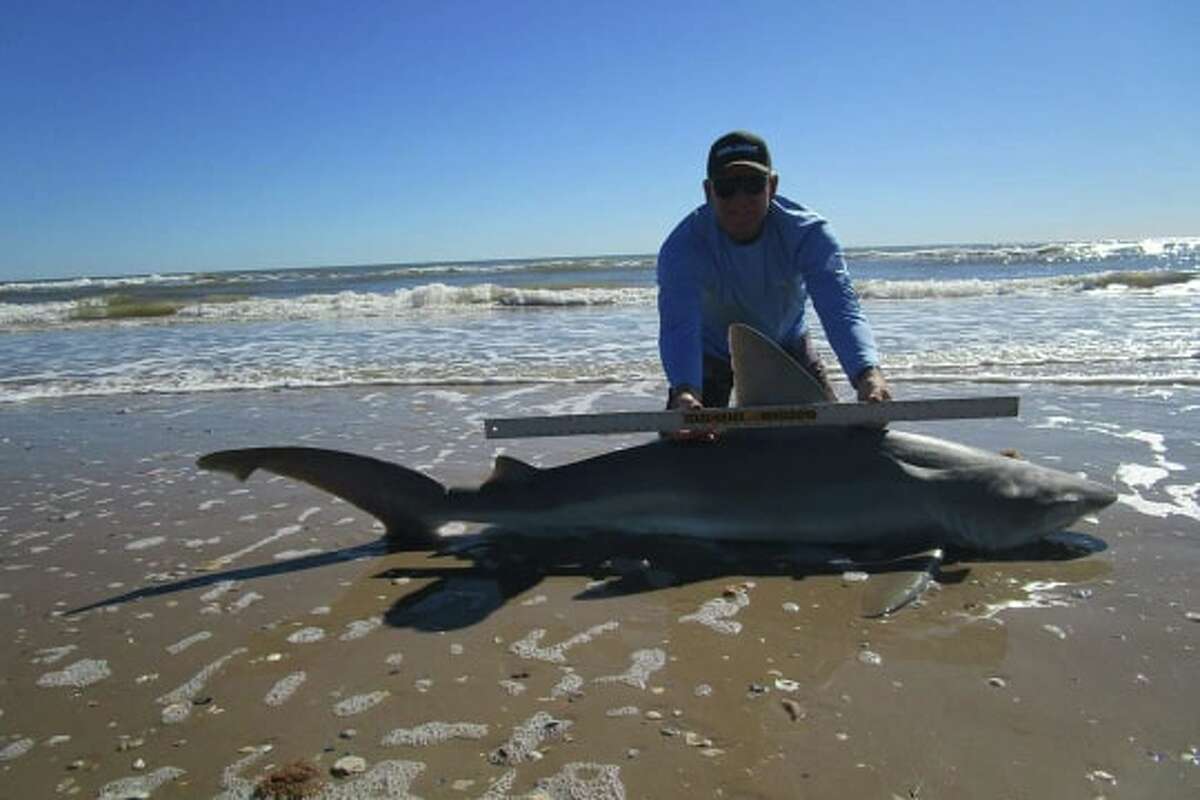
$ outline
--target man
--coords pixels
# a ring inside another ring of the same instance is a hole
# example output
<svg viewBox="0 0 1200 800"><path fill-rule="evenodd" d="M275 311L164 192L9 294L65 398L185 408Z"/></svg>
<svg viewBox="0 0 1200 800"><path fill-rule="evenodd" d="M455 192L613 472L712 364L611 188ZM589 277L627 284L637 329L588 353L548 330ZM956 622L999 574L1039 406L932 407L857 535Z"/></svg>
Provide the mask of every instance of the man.
<svg viewBox="0 0 1200 800"><path fill-rule="evenodd" d="M778 181L765 140L749 132L737 131L718 138L710 148L704 190L707 202L688 215L670 234L660 250L657 267L661 358L670 386L667 408L723 407L728 404L735 377L730 369L727 329L732 322L747 323L779 343L819 382L831 402L837 399L811 343L805 318L805 304L810 296L831 346L861 401L878 402L892 399L888 384L880 369L874 338L854 292L839 245L823 217L777 194Z"/></svg>

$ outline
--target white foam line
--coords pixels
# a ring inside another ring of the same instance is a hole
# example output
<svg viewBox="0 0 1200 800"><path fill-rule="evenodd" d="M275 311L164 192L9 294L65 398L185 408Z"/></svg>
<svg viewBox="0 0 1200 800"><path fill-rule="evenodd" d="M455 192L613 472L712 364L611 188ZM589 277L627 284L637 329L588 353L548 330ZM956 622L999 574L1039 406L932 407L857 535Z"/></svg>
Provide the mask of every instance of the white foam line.
<svg viewBox="0 0 1200 800"><path fill-rule="evenodd" d="M540 698L544 700L556 700L565 697L573 697L581 694L585 682L582 676L575 672L569 667L562 668L568 671L552 689L548 698Z"/></svg>
<svg viewBox="0 0 1200 800"><path fill-rule="evenodd" d="M574 396L555 402L546 403L530 406L526 413L541 415L580 414L594 413L597 409L597 404L601 399L613 396L615 389L606 387L591 392L587 394Z"/></svg>
<svg viewBox="0 0 1200 800"><path fill-rule="evenodd" d="M346 717L361 714L379 705L390 696L390 692L385 689L353 696L337 703L333 708L333 713L339 717Z"/></svg>
<svg viewBox="0 0 1200 800"><path fill-rule="evenodd" d="M492 403L504 403L529 394L542 391L542 387L538 386L525 386L489 396Z"/></svg>
<svg viewBox="0 0 1200 800"><path fill-rule="evenodd" d="M238 647L203 668L184 684L158 698L159 704L167 704L192 699L203 690L209 679L223 668L233 658L248 651L246 647Z"/></svg>
<svg viewBox="0 0 1200 800"><path fill-rule="evenodd" d="M512 787L514 786L517 775L517 770L510 769L490 784L485 794L480 797L479 800L508 800Z"/></svg>
<svg viewBox="0 0 1200 800"><path fill-rule="evenodd" d="M664 667L666 663L666 652L656 648L635 651L631 657L633 662L629 670L619 675L605 676L594 679L594 683L622 683L642 690L646 689L650 675Z"/></svg>
<svg viewBox="0 0 1200 800"><path fill-rule="evenodd" d="M292 673L276 682L264 698L264 703L269 706L277 707L289 700L307 679L307 675L303 670Z"/></svg>
<svg viewBox="0 0 1200 800"><path fill-rule="evenodd" d="M212 589L201 595L200 599L204 602L213 602L237 586L237 581L233 580L224 580L216 583Z"/></svg>
<svg viewBox="0 0 1200 800"><path fill-rule="evenodd" d="M431 397L449 404L456 405L461 405L466 403L470 399L467 394L455 391L447 390L435 389L418 392L415 397Z"/></svg>
<svg viewBox="0 0 1200 800"><path fill-rule="evenodd" d="M534 659L546 661L552 663L566 663L565 652L575 646L589 642L597 635L618 629L619 625L618 621L609 621L593 627L551 647L545 648L538 646L538 642L548 633L545 629L535 629L522 639L512 644L509 649L513 653L525 659Z"/></svg>
<svg viewBox="0 0 1200 800"><path fill-rule="evenodd" d="M1118 498L1120 502L1143 514L1161 519L1174 515L1200 520L1200 506L1197 502L1197 495L1200 491L1200 484L1187 486L1183 485L1170 485L1163 487L1163 491L1173 498L1174 504L1150 500L1135 492L1131 494L1120 494Z"/></svg>
<svg viewBox="0 0 1200 800"><path fill-rule="evenodd" d="M316 800L359 800L363 798L393 798L397 800L417 800L409 791L411 783L424 771L426 765L419 762L403 761L380 761L360 778L335 785L327 785L323 791L316 796Z"/></svg>
<svg viewBox="0 0 1200 800"><path fill-rule="evenodd" d="M1132 488L1150 488L1156 483L1170 475L1166 469L1136 464L1121 463L1117 469L1116 478Z"/></svg>
<svg viewBox="0 0 1200 800"><path fill-rule="evenodd" d="M292 535L302 530L301 525L290 525L279 529L273 534L236 552L218 557L209 563L208 565L225 566L240 558L284 537Z"/></svg>
<svg viewBox="0 0 1200 800"><path fill-rule="evenodd" d="M254 603L264 599L264 596L254 591L250 591L242 596L236 601L227 606L226 610L231 613L238 613L244 610Z"/></svg>
<svg viewBox="0 0 1200 800"><path fill-rule="evenodd" d="M212 638L212 633L209 631L201 631L177 642L171 645L166 646L166 651L172 655L177 655L195 644Z"/></svg>
<svg viewBox="0 0 1200 800"><path fill-rule="evenodd" d="M46 648L38 651L36 656L30 661L35 664L50 665L58 662L77 649L77 645L72 644L59 647Z"/></svg>
<svg viewBox="0 0 1200 800"><path fill-rule="evenodd" d="M322 628L310 626L296 631L289 635L286 640L290 643L295 644L305 644L312 643L323 640L326 636L325 632Z"/></svg>
<svg viewBox="0 0 1200 800"><path fill-rule="evenodd" d="M550 797L583 798L626 798L626 790L619 776L620 766L585 762L571 762L564 765L558 773L537 782L539 793Z"/></svg>
<svg viewBox="0 0 1200 800"><path fill-rule="evenodd" d="M26 754L34 747L35 743L33 739L29 738L23 738L9 744L0 750L0 763L14 760Z"/></svg>
<svg viewBox="0 0 1200 800"><path fill-rule="evenodd" d="M110 677L111 671L106 660L84 659L73 664L60 671L47 673L41 676L37 681L37 685L44 688L55 687L62 687L83 688Z"/></svg>
<svg viewBox="0 0 1200 800"><path fill-rule="evenodd" d="M1168 461L1165 456L1167 452L1164 435L1159 433L1135 429L1122 432L1119 426L1110 423L1086 422L1067 417L1058 417L1052 416L1046 418L1043 424L1032 425L1031 428L1046 428L1053 429L1072 428L1087 432L1098 433L1115 438L1132 440L1147 445L1154 455L1154 459L1160 468L1170 471L1182 471L1186 469L1186 465Z"/></svg>
<svg viewBox="0 0 1200 800"><path fill-rule="evenodd" d="M251 753L223 769L220 781L220 787L225 791L215 797L214 800L251 800L256 790L257 783L240 777L240 773L251 764L259 760L274 748L270 745L255 747Z"/></svg>
<svg viewBox="0 0 1200 800"><path fill-rule="evenodd" d="M274 554L272 558L277 561L283 561L292 560L317 555L325 552L320 548L312 548L301 550L287 550Z"/></svg>
<svg viewBox="0 0 1200 800"><path fill-rule="evenodd" d="M424 747L439 744L455 739L481 739L489 735L489 727L485 724L462 722L451 723L432 721L409 729L398 728L385 735L381 742L382 746L401 746Z"/></svg>
<svg viewBox="0 0 1200 800"><path fill-rule="evenodd" d="M339 637L339 641L343 642L356 640L365 637L383 625L383 617L379 616L375 616L364 620L358 620L348 623L346 627L346 631Z"/></svg>
<svg viewBox="0 0 1200 800"><path fill-rule="evenodd" d="M130 542L125 545L125 550L130 551L139 551L160 545L166 541L166 537L162 536L154 536Z"/></svg>
<svg viewBox="0 0 1200 800"><path fill-rule="evenodd" d="M744 591L733 592L733 599L717 598L704 603L699 610L691 614L680 617L679 622L698 622L717 632L730 635L738 634L742 629L742 623L728 619L736 614L749 605L749 597Z"/></svg>
<svg viewBox="0 0 1200 800"><path fill-rule="evenodd" d="M186 774L185 770L168 766L157 769L146 775L137 775L113 781L105 785L100 791L97 800L122 800L135 797L150 797L152 792L166 783L176 779Z"/></svg>
<svg viewBox="0 0 1200 800"><path fill-rule="evenodd" d="M1033 581L1022 586L1021 591L1025 593L1025 597L986 605L984 613L977 615L963 615L975 619L991 619L1004 611L1017 609L1065 607L1072 607L1076 603L1068 595L1054 590L1073 586L1069 583L1054 581Z"/></svg>
<svg viewBox="0 0 1200 800"><path fill-rule="evenodd" d="M557 719L545 712L539 712L514 728L511 738L489 755L489 762L498 765L511 766L529 760L538 746L545 740L562 736L574 724L570 721Z"/></svg>

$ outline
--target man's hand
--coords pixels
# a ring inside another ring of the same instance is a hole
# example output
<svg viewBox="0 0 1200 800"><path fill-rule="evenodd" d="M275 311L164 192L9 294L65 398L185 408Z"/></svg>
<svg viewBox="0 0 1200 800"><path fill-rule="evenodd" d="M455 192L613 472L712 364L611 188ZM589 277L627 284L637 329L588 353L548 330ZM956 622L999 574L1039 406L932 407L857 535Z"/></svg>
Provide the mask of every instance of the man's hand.
<svg viewBox="0 0 1200 800"><path fill-rule="evenodd" d="M861 373L854 382L858 400L862 402L881 402L891 400L892 396L886 379L878 367L869 367Z"/></svg>
<svg viewBox="0 0 1200 800"><path fill-rule="evenodd" d="M703 409L703 404L691 389L685 388L672 395L667 406L668 410L678 409L689 410ZM714 441L717 437L716 432L707 430L693 430L685 429L676 432L663 434L665 438L675 441Z"/></svg>
<svg viewBox="0 0 1200 800"><path fill-rule="evenodd" d="M703 407L702 403L691 388L684 388L673 394L669 401L667 406L668 410L679 409L689 410L698 409Z"/></svg>

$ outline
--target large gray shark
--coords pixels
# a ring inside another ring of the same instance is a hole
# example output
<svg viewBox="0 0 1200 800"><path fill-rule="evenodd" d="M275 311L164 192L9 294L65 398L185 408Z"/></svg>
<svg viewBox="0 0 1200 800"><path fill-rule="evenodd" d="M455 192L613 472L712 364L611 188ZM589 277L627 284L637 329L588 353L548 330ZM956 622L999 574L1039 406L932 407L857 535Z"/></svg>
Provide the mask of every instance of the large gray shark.
<svg viewBox="0 0 1200 800"><path fill-rule="evenodd" d="M436 546L438 526L453 521L484 523L527 536L557 537L602 532L633 536L671 535L728 541L787 542L838 546L879 545L905 552L947 545L991 553L1026 545L1116 501L1110 488L1076 475L937 438L884 428L734 430L711 442L654 441L545 470L501 455L490 478L477 488L447 488L430 477L398 465L345 452L295 447L226 450L201 457L199 467L229 472L244 480L258 468L297 479L339 496L379 519L397 545ZM805 371L781 349L746 326L732 326L729 338L740 406L820 402L819 390Z"/></svg>

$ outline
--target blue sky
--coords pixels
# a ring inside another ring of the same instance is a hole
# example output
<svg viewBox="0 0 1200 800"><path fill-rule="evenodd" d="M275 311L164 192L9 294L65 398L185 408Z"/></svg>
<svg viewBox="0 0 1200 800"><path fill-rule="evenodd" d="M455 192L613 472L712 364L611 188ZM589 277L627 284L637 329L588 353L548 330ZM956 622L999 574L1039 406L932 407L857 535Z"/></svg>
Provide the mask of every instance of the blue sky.
<svg viewBox="0 0 1200 800"><path fill-rule="evenodd" d="M616 3L508 2L21 2L0 0L0 280L129 273L536 256L653 252L680 217L700 201L704 158L712 138L734 127L758 131L771 143L783 193L826 214L846 245L1118 238L1200 234L1200 8L1196 2L987 3L945 2Z"/></svg>

